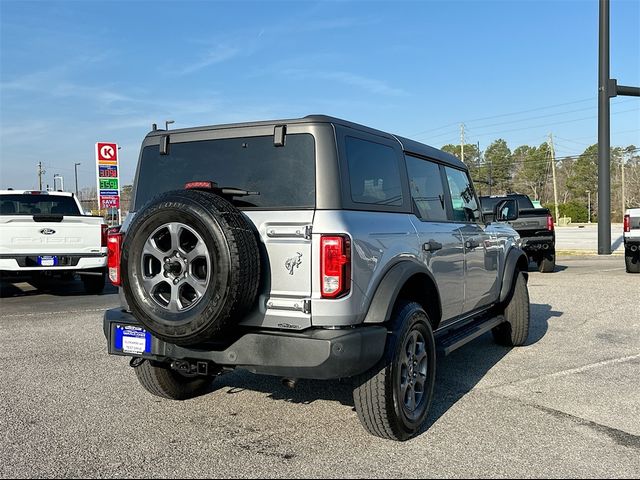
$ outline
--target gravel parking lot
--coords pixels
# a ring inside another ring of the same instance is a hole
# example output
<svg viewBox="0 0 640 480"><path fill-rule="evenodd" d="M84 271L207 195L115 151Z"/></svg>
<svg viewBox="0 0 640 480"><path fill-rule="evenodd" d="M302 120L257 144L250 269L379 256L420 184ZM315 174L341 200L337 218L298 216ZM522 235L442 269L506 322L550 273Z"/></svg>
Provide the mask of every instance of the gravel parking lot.
<svg viewBox="0 0 640 480"><path fill-rule="evenodd" d="M281 386L279 379L237 372L216 379L207 395L181 403L151 397L139 386L126 358L108 356L102 330L102 311L119 303L114 289L100 296L83 295L80 283L53 286L50 292L40 292L24 284L2 284L0 325L2 376L0 383L0 477L24 477L403 477L637 477L640 471L640 276L625 274L623 260L619 257L560 257L555 274L530 273L529 287L532 306L532 329L528 346L511 350L494 344L487 334L439 361L435 398L427 427L421 435L405 444L386 441L365 434L356 417L349 383L301 381L294 391Z"/></svg>

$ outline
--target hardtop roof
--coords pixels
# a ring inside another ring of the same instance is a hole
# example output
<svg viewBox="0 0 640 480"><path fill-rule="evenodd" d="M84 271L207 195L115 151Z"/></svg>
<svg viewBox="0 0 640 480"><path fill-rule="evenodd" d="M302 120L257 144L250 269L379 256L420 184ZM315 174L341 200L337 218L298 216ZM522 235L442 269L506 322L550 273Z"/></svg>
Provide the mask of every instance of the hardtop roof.
<svg viewBox="0 0 640 480"><path fill-rule="evenodd" d="M369 133L389 139L398 141L404 151L410 153L434 159L457 168L467 169L466 165L455 156L441 150L411 139L396 135L335 117L319 114L314 114L299 118L249 122L193 127L170 130L169 133L186 133L210 130L251 127L269 126L293 124L328 123L339 125ZM166 135L166 130L159 129L154 131L149 132L148 137Z"/></svg>

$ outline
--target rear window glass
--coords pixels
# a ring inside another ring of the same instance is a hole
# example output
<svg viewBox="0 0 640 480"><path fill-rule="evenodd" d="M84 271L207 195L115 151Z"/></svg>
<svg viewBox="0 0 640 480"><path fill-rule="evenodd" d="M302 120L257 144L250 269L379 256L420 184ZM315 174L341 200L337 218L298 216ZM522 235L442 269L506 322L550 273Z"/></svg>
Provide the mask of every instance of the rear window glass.
<svg viewBox="0 0 640 480"><path fill-rule="evenodd" d="M348 163L351 192L353 202L377 205L399 206L403 204L398 158L393 148L377 143L346 136L346 154Z"/></svg>
<svg viewBox="0 0 640 480"><path fill-rule="evenodd" d="M67 215L81 215L75 200L71 197L42 194L11 194L0 196L0 215L29 215L44 214Z"/></svg>
<svg viewBox="0 0 640 480"><path fill-rule="evenodd" d="M142 154L135 199L135 208L138 209L156 195L170 190L183 189L186 183L193 181L212 181L222 188L236 188L260 194L234 197L234 203L240 208L313 208L315 204L315 141L311 134L288 134L283 147L274 147L272 136L249 137L176 143L170 144L169 155L160 155L158 146L145 147Z"/></svg>
<svg viewBox="0 0 640 480"><path fill-rule="evenodd" d="M499 202L508 198L515 198L518 204L518 207L520 210L525 209L531 209L535 208L533 204L529 198L525 196L508 197L502 196L497 196L493 197L481 197L480 200L483 212L492 212L494 207Z"/></svg>

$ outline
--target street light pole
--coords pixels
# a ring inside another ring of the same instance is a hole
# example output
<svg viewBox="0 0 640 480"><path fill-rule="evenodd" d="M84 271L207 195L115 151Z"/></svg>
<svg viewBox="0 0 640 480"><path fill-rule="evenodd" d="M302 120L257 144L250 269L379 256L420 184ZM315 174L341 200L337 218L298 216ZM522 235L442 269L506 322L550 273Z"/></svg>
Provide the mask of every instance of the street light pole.
<svg viewBox="0 0 640 480"><path fill-rule="evenodd" d="M165 123L165 130L169 131L168 130L168 125L171 124L175 123L175 121L173 120L166 120Z"/></svg>
<svg viewBox="0 0 640 480"><path fill-rule="evenodd" d="M590 219L591 213L591 192L589 191L587 191L588 195L588 221L589 225L591 222L591 217Z"/></svg>
<svg viewBox="0 0 640 480"><path fill-rule="evenodd" d="M78 190L77 171L77 166L82 164L79 161L78 163L74 163L75 179L75 191L77 197L78 195Z"/></svg>

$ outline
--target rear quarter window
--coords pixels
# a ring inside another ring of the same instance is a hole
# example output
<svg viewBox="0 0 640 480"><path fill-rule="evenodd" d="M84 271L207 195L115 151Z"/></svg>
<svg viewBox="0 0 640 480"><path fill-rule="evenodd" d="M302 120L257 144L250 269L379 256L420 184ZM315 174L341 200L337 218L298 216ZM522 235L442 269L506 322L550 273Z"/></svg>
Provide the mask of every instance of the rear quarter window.
<svg viewBox="0 0 640 480"><path fill-rule="evenodd" d="M403 202L400 172L397 155L393 148L388 146L369 141L347 136L346 141L346 154L348 165L350 188L352 201L356 203L375 205L401 206Z"/></svg>

